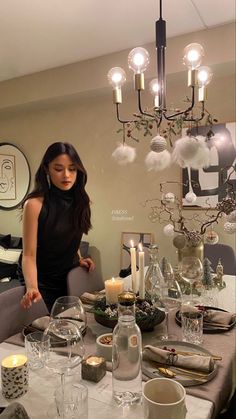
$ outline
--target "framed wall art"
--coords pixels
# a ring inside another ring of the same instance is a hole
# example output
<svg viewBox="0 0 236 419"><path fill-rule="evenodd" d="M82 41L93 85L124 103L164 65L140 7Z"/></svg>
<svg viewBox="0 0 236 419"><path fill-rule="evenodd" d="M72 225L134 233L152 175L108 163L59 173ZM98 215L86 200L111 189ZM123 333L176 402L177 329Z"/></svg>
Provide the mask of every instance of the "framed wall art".
<svg viewBox="0 0 236 419"><path fill-rule="evenodd" d="M218 202L220 202L226 195L228 186L225 182L229 175L232 171L232 167L235 163L236 159L236 143L235 139L236 123L234 122L217 124L212 127L214 135L209 142L210 154L210 166L205 169L196 170L184 168L182 172L182 204L184 208L206 208L208 207L215 208ZM209 126L200 126L197 130L194 127L191 131L191 135L201 135L205 136L209 130ZM190 190L189 177L191 180L192 191L196 194L197 198L194 203L188 203L184 197ZM230 178L231 183L236 187L236 181L235 172L233 173Z"/></svg>
<svg viewBox="0 0 236 419"><path fill-rule="evenodd" d="M10 210L18 207L28 192L30 184L30 170L28 162L23 152L16 146L10 143L2 142L0 145L0 209L6 210Z"/></svg>

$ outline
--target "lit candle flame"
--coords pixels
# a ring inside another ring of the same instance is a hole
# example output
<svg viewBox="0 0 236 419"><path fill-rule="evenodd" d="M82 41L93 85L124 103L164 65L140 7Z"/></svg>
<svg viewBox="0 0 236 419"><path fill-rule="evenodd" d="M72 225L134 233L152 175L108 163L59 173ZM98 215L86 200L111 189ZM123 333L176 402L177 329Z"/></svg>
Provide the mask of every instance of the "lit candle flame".
<svg viewBox="0 0 236 419"><path fill-rule="evenodd" d="M139 251L143 252L141 251L143 251L142 243L139 243L138 248L139 246Z"/></svg>
<svg viewBox="0 0 236 419"><path fill-rule="evenodd" d="M133 240L130 240L131 247L133 248L134 247L134 243Z"/></svg>

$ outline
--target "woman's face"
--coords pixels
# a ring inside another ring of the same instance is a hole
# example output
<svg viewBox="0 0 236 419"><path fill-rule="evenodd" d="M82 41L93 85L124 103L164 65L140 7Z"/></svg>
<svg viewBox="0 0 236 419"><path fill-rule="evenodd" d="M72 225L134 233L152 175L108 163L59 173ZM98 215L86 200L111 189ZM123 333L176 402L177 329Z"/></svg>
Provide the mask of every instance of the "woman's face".
<svg viewBox="0 0 236 419"><path fill-rule="evenodd" d="M67 190L71 189L74 184L76 180L77 174L77 169L75 165L67 154L61 154L61 155L57 157L49 163L48 170L51 182L58 188L62 190Z"/></svg>

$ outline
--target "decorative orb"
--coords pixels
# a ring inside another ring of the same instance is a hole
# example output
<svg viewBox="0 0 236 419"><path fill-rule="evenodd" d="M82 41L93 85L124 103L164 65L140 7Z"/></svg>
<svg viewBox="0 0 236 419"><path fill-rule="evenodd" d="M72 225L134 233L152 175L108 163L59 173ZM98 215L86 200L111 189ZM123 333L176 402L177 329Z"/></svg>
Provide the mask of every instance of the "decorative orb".
<svg viewBox="0 0 236 419"><path fill-rule="evenodd" d="M112 157L121 165L125 165L134 161L136 156L136 152L135 148L132 147L125 144L126 143L122 144L120 143L117 148L116 148L112 154Z"/></svg>
<svg viewBox="0 0 236 419"><path fill-rule="evenodd" d="M205 241L207 244L211 244L213 245L217 243L218 243L219 239L219 237L217 233L215 231L211 230L212 231L208 231L206 236Z"/></svg>
<svg viewBox="0 0 236 419"><path fill-rule="evenodd" d="M165 138L161 136L158 135L152 139L150 143L150 149L155 152L159 153L163 151L167 148L167 143Z"/></svg>
<svg viewBox="0 0 236 419"><path fill-rule="evenodd" d="M178 236L174 237L173 241L173 245L178 249L183 249L185 247L186 243L186 239L184 235L176 235Z"/></svg>
<svg viewBox="0 0 236 419"><path fill-rule="evenodd" d="M174 235L174 226L171 224L167 224L169 225L164 226L163 231L165 235L169 237L173 237Z"/></svg>
<svg viewBox="0 0 236 419"><path fill-rule="evenodd" d="M196 201L197 197L195 193L191 191L189 192L185 195L185 200L189 203L194 203Z"/></svg>
<svg viewBox="0 0 236 419"><path fill-rule="evenodd" d="M164 170L165 169L170 165L171 161L171 155L168 150L163 150L165 151L159 152L150 151L147 155L145 159L145 163L148 170L149 171L153 170L158 171Z"/></svg>
<svg viewBox="0 0 236 419"><path fill-rule="evenodd" d="M227 221L231 223L236 223L236 210L233 210L232 212L227 215Z"/></svg>
<svg viewBox="0 0 236 419"><path fill-rule="evenodd" d="M175 201L175 197L174 193L170 192L169 192L165 194L163 194L162 199L165 203L174 203Z"/></svg>
<svg viewBox="0 0 236 419"><path fill-rule="evenodd" d="M180 157L185 161L191 160L196 154L198 150L198 141L193 137L186 137L182 139L182 142L179 149Z"/></svg>
<svg viewBox="0 0 236 419"><path fill-rule="evenodd" d="M234 223L226 222L224 225L224 229L226 233L231 234L232 234L236 233L236 223Z"/></svg>

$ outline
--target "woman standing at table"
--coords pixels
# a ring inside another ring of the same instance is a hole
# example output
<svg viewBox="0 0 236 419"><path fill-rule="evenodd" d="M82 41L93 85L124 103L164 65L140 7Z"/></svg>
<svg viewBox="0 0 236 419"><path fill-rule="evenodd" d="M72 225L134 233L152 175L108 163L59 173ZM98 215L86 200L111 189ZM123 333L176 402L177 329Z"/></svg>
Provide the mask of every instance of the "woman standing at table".
<svg viewBox="0 0 236 419"><path fill-rule="evenodd" d="M94 268L94 262L89 258L82 259L79 255L78 250L83 233L87 234L91 226L90 200L85 190L87 175L86 171L75 148L70 143L56 142L49 146L45 153L35 176L35 186L33 191L28 195L23 204L23 249L22 258L19 264L18 275L24 282L26 286L26 292L21 302L23 308L29 308L32 302L36 302L43 298L50 312L55 299L67 294L67 285L66 278L69 271L76 266L86 267L91 272Z"/></svg>

